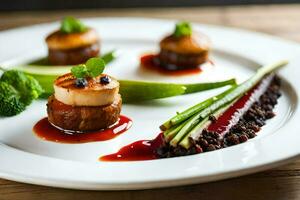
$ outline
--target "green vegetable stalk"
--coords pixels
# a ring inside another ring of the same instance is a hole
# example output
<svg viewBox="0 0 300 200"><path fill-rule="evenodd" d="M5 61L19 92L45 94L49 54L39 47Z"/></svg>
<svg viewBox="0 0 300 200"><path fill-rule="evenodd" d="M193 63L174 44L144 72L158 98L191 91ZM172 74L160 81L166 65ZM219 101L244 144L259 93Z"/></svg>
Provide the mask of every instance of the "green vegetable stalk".
<svg viewBox="0 0 300 200"><path fill-rule="evenodd" d="M209 98L208 99L193 106L184 111L179 113L175 116L161 125L160 128L162 130L168 130L169 128L178 124L197 113L205 108L209 106L213 103L222 98L227 94L233 90L236 86L237 85L233 84L231 85L233 86L224 92L216 96Z"/></svg>
<svg viewBox="0 0 300 200"><path fill-rule="evenodd" d="M267 65L257 70L256 74L244 82L227 90L224 92L214 97L208 99L195 105L171 118L160 126L161 130L165 131L164 135L167 141L173 146L181 145L185 148L189 148L191 144L189 139L196 131L201 129L208 121L208 117L211 115L217 115L226 110L227 109L222 109L229 105L233 102L238 99L257 84L264 76L286 65L288 61L282 61L269 65ZM172 134L170 137L170 132Z"/></svg>
<svg viewBox="0 0 300 200"><path fill-rule="evenodd" d="M197 92L222 87L228 85L236 85L235 79L231 79L225 81L209 83L184 84L169 83L155 82L139 81L123 80L119 80L120 84L120 93L124 102L133 102L157 99L181 95Z"/></svg>

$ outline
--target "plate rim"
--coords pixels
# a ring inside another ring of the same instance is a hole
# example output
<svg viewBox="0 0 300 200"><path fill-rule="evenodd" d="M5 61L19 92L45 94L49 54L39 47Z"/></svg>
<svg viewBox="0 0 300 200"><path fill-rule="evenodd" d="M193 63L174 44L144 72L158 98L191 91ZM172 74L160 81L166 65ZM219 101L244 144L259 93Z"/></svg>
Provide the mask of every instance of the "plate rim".
<svg viewBox="0 0 300 200"><path fill-rule="evenodd" d="M141 189L161 187L166 187L170 186L170 181L173 181L172 186L192 184L202 182L208 182L205 180L199 180L200 178L206 176L197 176L185 178L172 179L168 179L158 182L156 180L145 182L144 181L142 186L140 182L133 183L135 182L127 183L123 182L106 184L105 183L97 182L94 188L87 185L82 185L87 183L85 182L79 181L74 184L67 185L66 182L64 183L59 179L42 179L38 177L31 176L31 177L26 176L26 174L19 174L17 173L13 176L14 172L6 172L1 165L0 167L0 177L10 180L18 181L35 184L67 188L99 190L104 189L104 190L137 189ZM242 168L237 171L235 170L222 172L222 174L229 177L224 177L226 178L239 176L260 171L271 168L285 163L291 161L300 157L300 152L298 147L298 152L294 152L294 154L291 154L283 159L273 160L273 162L246 167ZM280 37L272 36L263 33L248 31L242 29L219 26L194 23L195 25L200 26L206 27L218 30L218 29L227 31L232 32L237 32L248 35L256 37L263 39L264 38L271 39L271 41L282 43L287 43L298 48L300 53L300 45L295 42L279 38ZM156 21L162 23L173 23L177 20L165 20L149 18L140 18L128 17L124 18L112 17L98 17L94 18L83 18L88 21L105 20L116 20L131 21L129 20L137 21L141 20ZM0 32L0 39L3 34L7 34L11 31L20 31L28 29L32 29L34 27L48 26L50 25L57 24L57 22L52 23L46 23L23 27L16 28ZM220 180L224 178L215 178L210 179L209 181ZM298 106L296 109L298 118L300 118ZM209 174L205 177L213 176L212 177L218 174ZM294 91L298 94L300 89ZM0 145L0 150L2 147L2 151L4 145ZM234 173L240 173L235 175L229 175ZM186 183L182 183L179 181L186 181ZM6 147L6 151L11 148ZM0 156L0 162L2 158L4 156ZM74 183L74 179L70 181ZM151 161L145 161L148 162L153 162ZM23 152L29 154L31 153Z"/></svg>

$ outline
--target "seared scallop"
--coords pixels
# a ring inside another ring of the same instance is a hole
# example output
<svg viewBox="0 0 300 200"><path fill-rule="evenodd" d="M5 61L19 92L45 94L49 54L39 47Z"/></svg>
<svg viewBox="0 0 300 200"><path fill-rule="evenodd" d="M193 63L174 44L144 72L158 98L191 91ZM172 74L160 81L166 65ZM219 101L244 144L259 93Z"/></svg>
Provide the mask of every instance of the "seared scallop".
<svg viewBox="0 0 300 200"><path fill-rule="evenodd" d="M195 68L208 60L208 56L210 49L210 40L206 36L201 34L194 33L190 35L178 37L171 35L163 39L160 43L160 52L158 57L161 66L167 69L171 70L175 70L189 68Z"/></svg>
<svg viewBox="0 0 300 200"><path fill-rule="evenodd" d="M83 63L90 58L98 56L100 52L100 40L98 35L96 31L92 28L88 28L85 32L71 33L64 33L60 31L56 31L48 36L46 39L46 41L48 48L48 59L51 64L56 65L70 65L79 64Z"/></svg>
<svg viewBox="0 0 300 200"><path fill-rule="evenodd" d="M119 91L119 82L114 78L110 76L103 74L95 78L87 78L87 85L83 87L78 87L76 84L76 78L70 73L64 75L59 77L54 83L54 91L55 91L54 95L57 100L67 105L78 106L99 106L108 105L114 102L114 100L117 96ZM101 83L101 78L106 77L110 79L109 83L104 83L106 84Z"/></svg>
<svg viewBox="0 0 300 200"><path fill-rule="evenodd" d="M121 97L118 93L119 89L119 82L114 78L108 75L102 74L94 78L90 77L83 79L76 78L70 73L69 73L57 78L54 83L54 95L49 97L47 106L48 120L55 126L68 131L73 131L80 132L98 130L107 128L118 121L121 110L122 102Z"/></svg>

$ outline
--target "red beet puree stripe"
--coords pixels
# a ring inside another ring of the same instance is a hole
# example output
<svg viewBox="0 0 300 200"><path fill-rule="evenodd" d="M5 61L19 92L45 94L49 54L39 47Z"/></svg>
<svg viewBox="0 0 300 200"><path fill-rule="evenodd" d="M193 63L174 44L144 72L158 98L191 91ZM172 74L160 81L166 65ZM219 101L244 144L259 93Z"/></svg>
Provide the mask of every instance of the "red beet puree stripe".
<svg viewBox="0 0 300 200"><path fill-rule="evenodd" d="M207 128L207 130L212 132L216 132L222 135L222 136L229 131L231 127L233 127L246 112L251 106L254 102L258 101L260 96L266 91L272 80L274 76L270 75L264 79L252 89L243 96L238 100L228 109L214 122L210 124Z"/></svg>

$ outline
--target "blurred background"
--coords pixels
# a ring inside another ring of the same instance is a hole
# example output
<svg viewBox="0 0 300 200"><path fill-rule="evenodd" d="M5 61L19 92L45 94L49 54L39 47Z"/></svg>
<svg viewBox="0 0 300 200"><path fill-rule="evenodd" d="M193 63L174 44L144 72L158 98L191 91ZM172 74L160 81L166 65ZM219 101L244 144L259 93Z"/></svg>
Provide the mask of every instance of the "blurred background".
<svg viewBox="0 0 300 200"><path fill-rule="evenodd" d="M90 0L86 1L74 0L1 0L0 11L26 10L38 10L69 9L106 8L115 8L150 7L179 7L183 6L187 7L194 6L201 6L224 5L242 5L253 4L286 3L295 3L300 2L299 0Z"/></svg>
<svg viewBox="0 0 300 200"><path fill-rule="evenodd" d="M184 20L195 22L234 27L243 28L275 35L300 42L300 36L299 32L300 28L300 0L84 0L0 0L0 30L4 30L17 27L61 20L65 16L72 16L80 18L97 17L145 17Z"/></svg>

